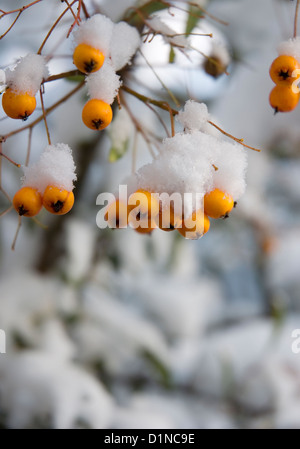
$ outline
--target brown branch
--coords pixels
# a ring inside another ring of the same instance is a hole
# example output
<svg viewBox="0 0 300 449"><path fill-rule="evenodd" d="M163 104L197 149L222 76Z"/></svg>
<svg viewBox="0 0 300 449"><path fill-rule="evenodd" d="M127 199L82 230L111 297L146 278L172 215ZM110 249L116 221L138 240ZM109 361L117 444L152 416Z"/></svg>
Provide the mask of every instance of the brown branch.
<svg viewBox="0 0 300 449"><path fill-rule="evenodd" d="M80 71L75 69L75 70L59 73L61 74L53 75L49 76L46 80L43 81L43 83L51 82L57 80L66 78L78 75L82 75L83 79L84 77L84 76Z"/></svg>
<svg viewBox="0 0 300 449"><path fill-rule="evenodd" d="M7 15L18 12L22 12L35 4L36 4L42 1L43 0L36 0L27 5L25 5L20 8L13 10L8 11L6 12L0 9L1 14L0 19L6 15Z"/></svg>
<svg viewBox="0 0 300 449"><path fill-rule="evenodd" d="M5 32L5 33L0 36L0 40L5 37L15 24L23 12L30 7L42 1L43 0L35 0L29 4L17 9L9 11L6 12L0 9L0 11L2 14L1 13L0 18L1 20L4 16L15 13L18 13L16 17L12 23L9 27Z"/></svg>
<svg viewBox="0 0 300 449"><path fill-rule="evenodd" d="M171 108L170 105L169 106L167 102L152 99L136 92L127 86L124 85L120 88L122 89L126 92L133 96L134 96L144 103L149 103L169 112L171 111L173 115L177 115L178 111ZM252 147L243 143L243 139L239 139L228 133L211 121L207 122L217 129L223 134L245 147L252 150L259 152L262 150Z"/></svg>
<svg viewBox="0 0 300 449"><path fill-rule="evenodd" d="M209 120L208 119L208 123L215 127L220 132L228 137L233 140L247 148L253 150L257 152L260 152L261 150L254 147L249 146L243 143L243 139L241 139L237 138L232 135L228 133L218 126L213 122Z"/></svg>
<svg viewBox="0 0 300 449"><path fill-rule="evenodd" d="M72 8L70 6L70 9L73 15L74 19L74 21L71 26L68 32L67 37L67 39L70 35L76 24L79 25L79 23L81 20L80 16L81 10L81 0L79 0L78 3L77 14L74 13ZM69 6L68 0L65 0L65 1Z"/></svg>
<svg viewBox="0 0 300 449"><path fill-rule="evenodd" d="M37 54L41 54L42 50L53 31L56 27L60 21L63 17L71 8L78 0L73 0L73 2L69 5L67 7L56 20L48 32L41 45L37 53Z"/></svg>
<svg viewBox="0 0 300 449"><path fill-rule="evenodd" d="M21 14L21 11L20 11L13 22L12 23L6 31L0 36L0 40L5 37L8 33L13 27L17 21Z"/></svg>

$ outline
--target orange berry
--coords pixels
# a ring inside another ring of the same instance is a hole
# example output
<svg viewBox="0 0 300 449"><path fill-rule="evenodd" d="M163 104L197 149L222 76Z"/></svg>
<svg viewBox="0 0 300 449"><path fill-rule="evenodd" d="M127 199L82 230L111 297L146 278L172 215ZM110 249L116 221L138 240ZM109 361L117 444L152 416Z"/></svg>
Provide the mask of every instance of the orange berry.
<svg viewBox="0 0 300 449"><path fill-rule="evenodd" d="M28 117L32 114L36 107L36 101L35 97L26 93L18 93L9 88L3 93L2 100L2 105L3 109L7 116L14 119L21 119L25 121Z"/></svg>
<svg viewBox="0 0 300 449"><path fill-rule="evenodd" d="M42 207L42 197L40 193L34 188L28 187L24 187L17 191L13 199L13 205L16 210L20 216L33 217L39 213Z"/></svg>
<svg viewBox="0 0 300 449"><path fill-rule="evenodd" d="M297 93L293 91L291 86L280 85L276 85L272 90L269 97L270 106L275 109L275 113L280 112L289 112L295 109L298 104L300 96L300 94L298 91Z"/></svg>
<svg viewBox="0 0 300 449"><path fill-rule="evenodd" d="M282 85L291 85L294 81L300 77L300 72L293 77L293 72L300 69L300 65L296 58L286 55L281 55L276 58L271 65L269 72L271 78L275 84Z"/></svg>
<svg viewBox="0 0 300 449"><path fill-rule="evenodd" d="M212 218L218 219L219 218L228 218L229 214L234 206L234 201L231 195L216 188L212 191L208 193L204 196L204 210L207 215Z"/></svg>
<svg viewBox="0 0 300 449"><path fill-rule="evenodd" d="M48 212L58 215L63 215L69 212L72 208L74 204L74 195L72 191L70 192L66 190L50 185L46 189L43 196L43 205Z"/></svg>
<svg viewBox="0 0 300 449"><path fill-rule="evenodd" d="M162 209L160 206L159 214L157 218L157 224L160 229L166 232L168 232L172 231L181 226L182 221L182 217L175 214L172 206Z"/></svg>
<svg viewBox="0 0 300 449"><path fill-rule="evenodd" d="M127 227L128 223L128 207L126 203L122 202L118 199L117 200L109 204L107 207L106 214L105 212L104 218L108 223L109 227L114 228L122 228Z"/></svg>
<svg viewBox="0 0 300 449"><path fill-rule="evenodd" d="M87 74L98 71L102 66L104 62L105 58L104 54L100 50L93 47L89 45L82 43L77 46L74 51L73 56L73 62L76 67L82 72Z"/></svg>
<svg viewBox="0 0 300 449"><path fill-rule="evenodd" d="M130 195L128 201L129 213L133 210L139 214L142 215L148 214L149 218L155 219L159 212L159 202L155 195L148 191L143 189L140 189Z"/></svg>
<svg viewBox="0 0 300 449"><path fill-rule="evenodd" d="M82 113L82 119L85 125L89 128L93 130L101 130L107 127L111 123L113 116L112 109L110 105L101 100L97 99L92 99L87 102L83 108Z"/></svg>
<svg viewBox="0 0 300 449"><path fill-rule="evenodd" d="M204 235L208 231L210 227L210 223L209 219L205 213L201 209L193 212L191 216L183 220L181 227L177 228L178 232L185 238L194 240L198 239Z"/></svg>

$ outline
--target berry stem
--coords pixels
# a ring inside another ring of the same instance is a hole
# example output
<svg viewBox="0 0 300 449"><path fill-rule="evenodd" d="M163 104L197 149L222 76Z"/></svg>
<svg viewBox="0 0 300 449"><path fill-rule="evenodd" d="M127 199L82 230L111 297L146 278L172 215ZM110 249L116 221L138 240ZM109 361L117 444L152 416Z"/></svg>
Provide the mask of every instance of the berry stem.
<svg viewBox="0 0 300 449"><path fill-rule="evenodd" d="M31 127L30 126L29 131L28 140L27 151L25 163L25 166L28 166L30 158L31 148L32 134L33 128Z"/></svg>
<svg viewBox="0 0 300 449"><path fill-rule="evenodd" d="M19 215L18 225L16 231L12 244L11 248L13 252L15 249L16 243L19 233L22 223L22 217Z"/></svg>
<svg viewBox="0 0 300 449"><path fill-rule="evenodd" d="M43 97L42 86L40 89L40 97L42 109L46 132L49 145L51 145L51 140L48 125L47 121L45 108L44 105Z"/></svg>
<svg viewBox="0 0 300 449"><path fill-rule="evenodd" d="M293 37L296 38L297 36L297 30L298 16L300 0L297 0L296 5L294 20L294 32Z"/></svg>
<svg viewBox="0 0 300 449"><path fill-rule="evenodd" d="M4 137L0 137L0 189L1 187L1 175L2 161L2 157L6 158L8 161L17 167L20 168L21 166L22 165L18 164L2 152L2 143L5 142L6 139Z"/></svg>

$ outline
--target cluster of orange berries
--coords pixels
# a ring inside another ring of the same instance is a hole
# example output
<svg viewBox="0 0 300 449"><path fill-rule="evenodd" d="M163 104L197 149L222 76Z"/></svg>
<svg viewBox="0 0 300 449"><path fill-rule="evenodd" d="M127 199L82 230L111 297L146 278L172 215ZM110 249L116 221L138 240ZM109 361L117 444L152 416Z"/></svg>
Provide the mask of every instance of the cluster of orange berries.
<svg viewBox="0 0 300 449"><path fill-rule="evenodd" d="M274 109L275 113L280 112L289 112L295 109L299 102L300 96L299 90L295 83L300 79L300 65L298 61L295 57L288 55L280 55L275 59L271 65L269 73L272 80L276 85L272 90L269 97L269 101L272 108Z"/></svg>
<svg viewBox="0 0 300 449"><path fill-rule="evenodd" d="M55 186L49 185L44 191L43 195L35 188L26 186L17 191L13 199L13 205L19 216L32 217L36 216L40 212L43 206L50 213L58 215L63 215L69 212L72 208L74 204L74 195L73 193Z"/></svg>
<svg viewBox="0 0 300 449"><path fill-rule="evenodd" d="M100 99L92 98L84 106L82 112L82 119L84 124L89 128L95 130L101 130L107 127L111 123L113 116L112 108L109 104ZM84 43L77 45L73 54L73 62L78 69L78 70L87 75L99 71L103 65L105 58L104 54L98 49Z"/></svg>
<svg viewBox="0 0 300 449"><path fill-rule="evenodd" d="M178 213L175 208L171 205L167 208L163 208L156 195L146 190L140 189L130 195L128 199L127 203L117 199L108 205L105 211L104 218L110 228L124 228L128 226L132 227L136 232L143 234L151 234L153 230L158 228L167 232L177 230L184 237L188 239L198 239L208 232L210 225L209 217L214 219L227 218L235 205L234 201L231 195L216 188L204 195L204 206L186 217L183 213Z"/></svg>
<svg viewBox="0 0 300 449"><path fill-rule="evenodd" d="M107 127L112 121L113 115L111 106L121 84L120 78L116 73L128 63L137 49L140 43L140 37L136 29L124 22L120 22L115 24L108 18L100 14L96 14L91 18L81 23L79 27L74 31L74 37L76 44L73 54L73 62L79 71L86 75L86 82L88 89L89 95L91 99L84 105L82 112L82 119L84 124L89 128L93 130L101 130Z"/></svg>

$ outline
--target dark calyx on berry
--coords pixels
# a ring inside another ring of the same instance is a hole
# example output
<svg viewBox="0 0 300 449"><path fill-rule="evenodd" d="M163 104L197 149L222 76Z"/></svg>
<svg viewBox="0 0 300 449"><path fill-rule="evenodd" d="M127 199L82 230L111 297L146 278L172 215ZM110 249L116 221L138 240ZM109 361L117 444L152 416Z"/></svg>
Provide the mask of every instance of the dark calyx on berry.
<svg viewBox="0 0 300 449"><path fill-rule="evenodd" d="M21 120L22 119L24 121L26 121L28 119L29 115L26 110L24 114L19 116Z"/></svg>
<svg viewBox="0 0 300 449"><path fill-rule="evenodd" d="M97 62L92 59L89 61L84 63L85 72L88 73L92 72L95 68L97 64Z"/></svg>
<svg viewBox="0 0 300 449"><path fill-rule="evenodd" d="M60 212L64 205L64 203L62 201L58 200L57 202L52 204L52 208L55 213L56 213Z"/></svg>
<svg viewBox="0 0 300 449"><path fill-rule="evenodd" d="M286 80L291 77L290 72L289 74L289 70L283 71L285 70L280 70L279 75L279 77L283 79L284 80Z"/></svg>
<svg viewBox="0 0 300 449"><path fill-rule="evenodd" d="M104 122L100 119L96 120L92 120L92 123L93 125L97 130L100 129L100 128L103 123Z"/></svg>
<svg viewBox="0 0 300 449"><path fill-rule="evenodd" d="M24 206L22 205L20 206L19 206L18 210L18 214L21 216L23 216L27 214L28 212L28 210L24 208Z"/></svg>

